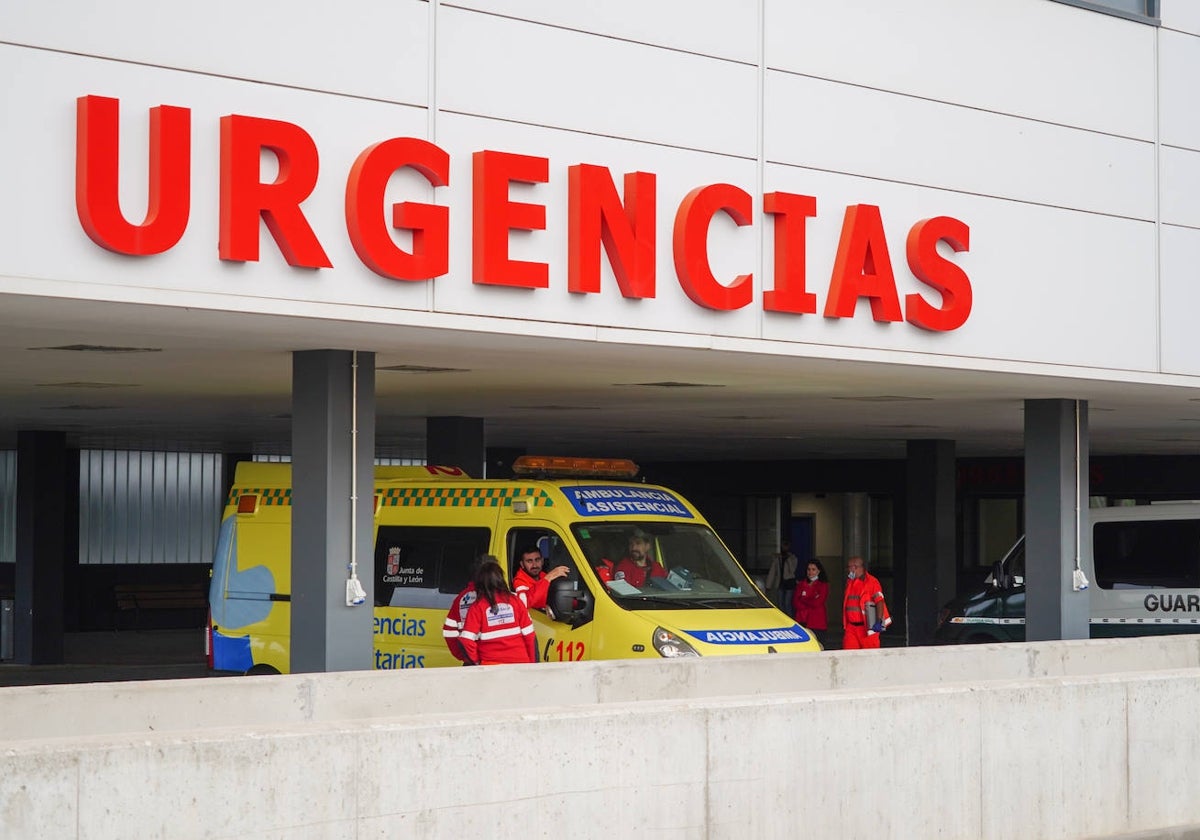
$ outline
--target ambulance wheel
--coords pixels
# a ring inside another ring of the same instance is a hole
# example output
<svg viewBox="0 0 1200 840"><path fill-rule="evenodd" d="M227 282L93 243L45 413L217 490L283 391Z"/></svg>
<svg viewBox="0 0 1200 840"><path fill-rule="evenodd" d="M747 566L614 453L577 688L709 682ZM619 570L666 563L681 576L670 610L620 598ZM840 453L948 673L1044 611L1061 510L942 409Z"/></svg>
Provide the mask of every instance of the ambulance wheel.
<svg viewBox="0 0 1200 840"><path fill-rule="evenodd" d="M281 673L272 666L264 664L259 664L254 666L246 672L246 676L269 675L278 675Z"/></svg>

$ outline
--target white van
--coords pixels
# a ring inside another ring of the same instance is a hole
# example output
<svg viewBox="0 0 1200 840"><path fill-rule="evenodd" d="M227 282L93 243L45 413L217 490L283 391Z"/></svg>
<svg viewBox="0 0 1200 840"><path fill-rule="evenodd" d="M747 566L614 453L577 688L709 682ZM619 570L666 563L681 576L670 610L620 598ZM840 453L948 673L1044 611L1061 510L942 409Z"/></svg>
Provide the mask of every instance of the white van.
<svg viewBox="0 0 1200 840"><path fill-rule="evenodd" d="M1200 632L1200 503L1188 502L1137 506L1097 508L1088 511L1092 553L1081 558L1081 567L1089 581L1091 638ZM941 609L935 639L946 644L1025 640L1025 553L1023 536L994 566L983 588L959 596Z"/></svg>

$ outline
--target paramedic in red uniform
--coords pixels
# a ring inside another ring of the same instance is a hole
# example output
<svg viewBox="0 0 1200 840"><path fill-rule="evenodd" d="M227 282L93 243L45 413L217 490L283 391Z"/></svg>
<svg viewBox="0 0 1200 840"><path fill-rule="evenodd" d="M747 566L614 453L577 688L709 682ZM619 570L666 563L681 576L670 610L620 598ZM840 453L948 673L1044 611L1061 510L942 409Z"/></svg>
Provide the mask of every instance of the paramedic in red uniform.
<svg viewBox="0 0 1200 840"><path fill-rule="evenodd" d="M667 571L658 563L654 561L650 536L639 528L635 528L628 541L628 555L617 563L614 573L615 578L622 579L635 588L642 588L648 577L667 577Z"/></svg>
<svg viewBox="0 0 1200 840"><path fill-rule="evenodd" d="M793 595L793 607L796 621L810 630L819 631L818 636L828 629L826 606L829 588L827 575L819 560L813 559L808 562L805 576L799 583Z"/></svg>
<svg viewBox="0 0 1200 840"><path fill-rule="evenodd" d="M880 634L892 621L886 605L879 581L868 572L861 557L851 557L847 563L848 574L843 607L843 620L844 628L843 649L876 649L880 647ZM874 613L872 624L867 624L869 614Z"/></svg>
<svg viewBox="0 0 1200 840"><path fill-rule="evenodd" d="M544 609L547 605L549 586L552 581L569 574L569 566L559 566L547 573L542 571L544 561L540 550L535 545L525 549L520 553L519 568L513 579L513 589L528 609Z"/></svg>
<svg viewBox="0 0 1200 840"><path fill-rule="evenodd" d="M443 628L443 636L448 648L454 657L464 664L468 664L459 639L464 619L471 605L476 599L474 579L481 564L487 561L498 562L493 555L478 555L473 560L469 569L471 579L463 590L454 599L444 621Z"/></svg>
<svg viewBox="0 0 1200 840"><path fill-rule="evenodd" d="M536 644L533 624L521 599L509 590L500 565L492 559L482 564L474 581L477 598L467 612L458 640L469 664L531 663L536 661Z"/></svg>

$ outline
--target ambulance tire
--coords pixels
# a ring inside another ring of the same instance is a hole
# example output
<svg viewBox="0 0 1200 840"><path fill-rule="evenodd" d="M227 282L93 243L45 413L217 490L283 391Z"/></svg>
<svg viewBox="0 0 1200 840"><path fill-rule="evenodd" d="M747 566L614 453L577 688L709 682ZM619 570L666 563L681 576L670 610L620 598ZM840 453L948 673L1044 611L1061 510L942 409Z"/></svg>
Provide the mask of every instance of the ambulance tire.
<svg viewBox="0 0 1200 840"><path fill-rule="evenodd" d="M248 676L269 675L278 675L281 673L272 666L264 664L259 664L254 666L244 674Z"/></svg>

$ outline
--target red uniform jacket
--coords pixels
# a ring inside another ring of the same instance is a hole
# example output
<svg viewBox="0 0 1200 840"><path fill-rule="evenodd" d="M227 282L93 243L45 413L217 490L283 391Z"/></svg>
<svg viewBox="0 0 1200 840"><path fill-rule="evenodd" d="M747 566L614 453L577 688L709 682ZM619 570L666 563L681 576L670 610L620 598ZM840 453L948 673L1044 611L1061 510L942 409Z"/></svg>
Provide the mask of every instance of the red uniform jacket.
<svg viewBox="0 0 1200 840"><path fill-rule="evenodd" d="M622 578L632 586L640 589L645 584L647 577L667 577L667 571L657 562L650 560L646 566L638 566L630 557L626 557L617 563L614 575L615 578Z"/></svg>
<svg viewBox="0 0 1200 840"><path fill-rule="evenodd" d="M844 598L843 617L845 625L865 628L866 633L871 633L871 627L866 624L866 605L873 602L876 606L877 620L882 622L884 628L890 625L892 621L883 596L881 584L873 575L865 572L863 577L847 581Z"/></svg>
<svg viewBox="0 0 1200 840"><path fill-rule="evenodd" d="M526 572L524 568L519 568L513 579L513 589L528 609L545 609L547 602L550 582L546 578L546 572L540 572L536 580Z"/></svg>
<svg viewBox="0 0 1200 840"><path fill-rule="evenodd" d="M468 610L460 632L459 641L468 660L485 665L508 663L536 662L536 646L533 624L523 603L516 595L498 594L498 604L492 605L481 599L477 599Z"/></svg>
<svg viewBox="0 0 1200 840"><path fill-rule="evenodd" d="M454 599L445 619L443 627L443 637L451 653L460 661L467 660L459 639L465 614L476 599L476 595L473 582L470 582Z"/></svg>
<svg viewBox="0 0 1200 840"><path fill-rule="evenodd" d="M800 624L810 629L817 630L824 630L828 629L826 605L828 594L828 583L820 580L812 581L805 578L798 582L793 597L793 602L795 617Z"/></svg>

